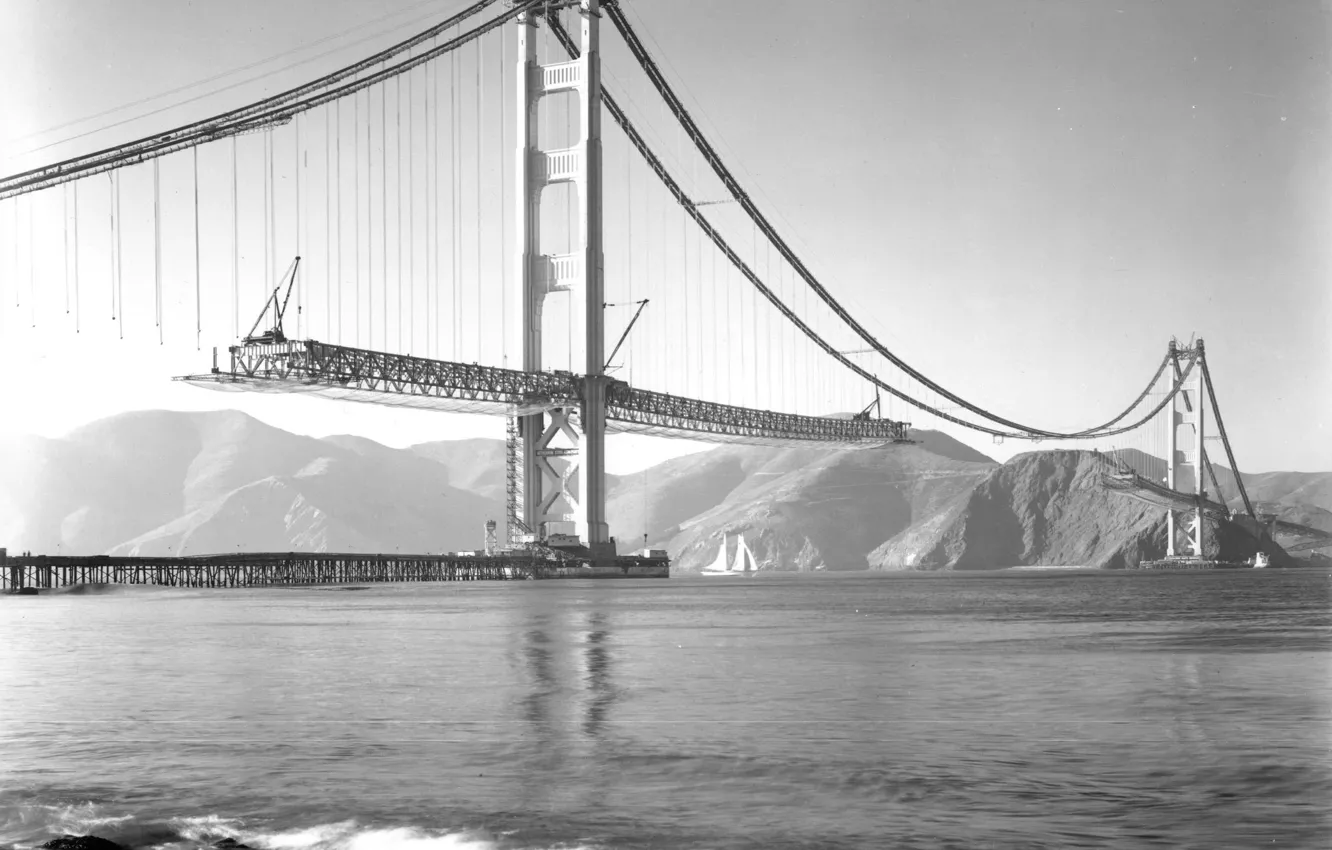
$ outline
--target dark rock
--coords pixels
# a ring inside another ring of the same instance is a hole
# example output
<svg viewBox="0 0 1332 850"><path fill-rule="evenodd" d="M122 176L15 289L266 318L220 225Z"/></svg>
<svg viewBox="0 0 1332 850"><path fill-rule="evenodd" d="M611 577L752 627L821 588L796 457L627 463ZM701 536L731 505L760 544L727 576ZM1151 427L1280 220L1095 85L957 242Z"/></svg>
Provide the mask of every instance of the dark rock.
<svg viewBox="0 0 1332 850"><path fill-rule="evenodd" d="M59 837L52 839L41 845L44 850L128 850L124 846L110 840L91 835L81 836L66 834Z"/></svg>
<svg viewBox="0 0 1332 850"><path fill-rule="evenodd" d="M987 477L933 516L924 517L869 554L871 569L966 570L1042 565L1082 566L1107 569L1135 566L1142 560L1163 556L1166 539L1164 511L1106 490L1099 482L1103 466L1092 452L1055 450L1025 453L990 471Z"/></svg>
<svg viewBox="0 0 1332 850"><path fill-rule="evenodd" d="M213 842L212 846L221 850L254 850L256 849L229 837L223 838Z"/></svg>

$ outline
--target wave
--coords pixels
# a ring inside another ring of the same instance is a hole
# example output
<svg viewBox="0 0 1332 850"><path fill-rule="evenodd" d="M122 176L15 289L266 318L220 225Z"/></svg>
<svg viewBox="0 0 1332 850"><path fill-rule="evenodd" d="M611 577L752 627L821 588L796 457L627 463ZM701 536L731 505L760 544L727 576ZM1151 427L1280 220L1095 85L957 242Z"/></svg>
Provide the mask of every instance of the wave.
<svg viewBox="0 0 1332 850"><path fill-rule="evenodd" d="M271 831L247 829L237 820L212 815L199 818L180 818L172 822L180 836L190 843L208 843L225 837L260 850L496 850L499 846L492 838L480 833L456 832L435 833L415 827L369 828L351 820L287 830Z"/></svg>
<svg viewBox="0 0 1332 850"><path fill-rule="evenodd" d="M29 850L60 834L95 835L137 850L204 850L225 839L256 850L597 850L591 846L574 844L517 844L483 830L432 830L416 826L367 826L353 819L338 822L288 828L250 826L242 819L214 814L160 819L143 819L131 813L117 813L100 804L86 802L66 805L25 804L0 806L0 847Z"/></svg>

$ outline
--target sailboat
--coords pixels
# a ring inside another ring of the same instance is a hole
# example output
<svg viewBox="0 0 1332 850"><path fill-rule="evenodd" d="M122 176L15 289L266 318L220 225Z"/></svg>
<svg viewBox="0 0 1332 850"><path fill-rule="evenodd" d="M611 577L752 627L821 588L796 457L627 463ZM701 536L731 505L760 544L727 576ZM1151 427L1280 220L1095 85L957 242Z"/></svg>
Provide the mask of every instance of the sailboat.
<svg viewBox="0 0 1332 850"><path fill-rule="evenodd" d="M716 558L711 564L700 571L700 575L712 577L721 576L752 576L756 571L756 566L752 553L748 548L742 535L738 535L736 552L733 561L728 565L726 556L728 544L728 538L725 534Z"/></svg>

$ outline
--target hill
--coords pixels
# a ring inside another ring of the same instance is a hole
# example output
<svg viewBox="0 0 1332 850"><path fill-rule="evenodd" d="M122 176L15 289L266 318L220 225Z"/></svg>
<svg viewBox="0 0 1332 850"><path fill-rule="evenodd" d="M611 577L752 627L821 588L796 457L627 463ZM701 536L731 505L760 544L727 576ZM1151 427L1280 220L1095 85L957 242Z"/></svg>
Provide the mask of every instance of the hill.
<svg viewBox="0 0 1332 850"><path fill-rule="evenodd" d="M398 450L354 435L313 438L286 433L238 412L184 413L144 411L102 419L59 439L25 438L0 442L0 545L52 554L184 554L241 551L433 552L480 547L485 519L504 520L504 444L497 440L436 441ZM1032 452L1001 464L939 432L917 431L914 444L865 449L719 447L621 477L608 476L608 519L623 552L648 543L671 552L677 572L693 572L713 562L724 541L743 537L764 570L974 569L1043 564L1119 567L1164 552L1164 524L1160 511L1100 489L1093 455L1072 451ZM1245 478L1261 507L1290 520L1332 530L1332 510L1323 507L1332 473L1265 473Z"/></svg>
<svg viewBox="0 0 1332 850"><path fill-rule="evenodd" d="M865 570L867 553L889 536L926 516L985 476L995 464L988 458L938 432L917 432L918 444L851 450L726 447L677 459L626 478L614 493L608 512L617 529L646 528L649 540L671 552L677 571L697 571L714 560L724 538L742 533L762 570Z"/></svg>
<svg viewBox="0 0 1332 850"><path fill-rule="evenodd" d="M181 413L154 411L130 413L95 422L59 440L23 439L0 445L0 463L9 472L0 483L0 508L8 519L2 524L13 547L54 554L183 554L234 551L438 551L480 544L482 523L488 516L502 517L503 503L448 484L456 474L438 462L358 438L338 437L322 440L289 434L238 412Z"/></svg>

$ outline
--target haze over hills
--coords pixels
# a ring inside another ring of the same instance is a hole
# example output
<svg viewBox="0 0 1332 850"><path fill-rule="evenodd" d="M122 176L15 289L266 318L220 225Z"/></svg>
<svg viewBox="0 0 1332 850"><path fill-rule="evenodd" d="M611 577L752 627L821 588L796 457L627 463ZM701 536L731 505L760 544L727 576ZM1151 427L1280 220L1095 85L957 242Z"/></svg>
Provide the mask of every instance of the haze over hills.
<svg viewBox="0 0 1332 850"><path fill-rule="evenodd" d="M460 548L458 541L476 540L484 519L502 511L502 503L450 485L449 468L408 451L391 449L372 441L347 437L320 439L292 435L237 412L182 413L149 411L123 414L88 425L59 440L29 438L0 445L0 461L7 473L0 483L0 525L10 546L50 554L195 554L234 551L305 551L424 552Z"/></svg>
<svg viewBox="0 0 1332 850"><path fill-rule="evenodd" d="M496 440L437 441L399 450L351 435L319 439L289 434L238 412L182 413L143 410L100 420L59 439L23 438L0 442L0 546L49 554L198 554L237 551L437 552L481 547L484 520L504 521L504 444ZM972 569L1029 564L1125 565L1165 551L1161 513L1098 487L1092 454L1072 451L1033 452L999 464L944 434L915 431L916 445L850 450L726 446L671 460L629 476L609 477L608 518L623 552L647 543L670 550L676 571L694 571L712 562L726 539L730 556L741 533L763 570ZM1245 477L1253 497L1290 520L1332 530L1332 473L1264 473ZM1218 468L1225 489L1233 478Z"/></svg>

